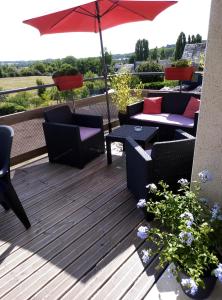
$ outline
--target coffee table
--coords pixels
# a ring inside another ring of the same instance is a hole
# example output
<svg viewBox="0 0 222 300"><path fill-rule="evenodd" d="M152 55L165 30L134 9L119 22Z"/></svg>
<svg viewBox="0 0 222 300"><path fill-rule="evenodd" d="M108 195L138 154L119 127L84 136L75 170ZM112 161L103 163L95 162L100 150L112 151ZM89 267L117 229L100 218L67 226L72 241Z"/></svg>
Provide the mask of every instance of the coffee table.
<svg viewBox="0 0 222 300"><path fill-rule="evenodd" d="M106 136L107 159L108 164L111 164L112 162L111 147L111 143L114 142L122 142L124 147L125 140L128 136L132 138L145 149L146 149L148 144L150 140L157 136L158 131L158 127L154 127L142 126L142 130L137 132L134 128L139 126L129 125L123 125L114 130Z"/></svg>

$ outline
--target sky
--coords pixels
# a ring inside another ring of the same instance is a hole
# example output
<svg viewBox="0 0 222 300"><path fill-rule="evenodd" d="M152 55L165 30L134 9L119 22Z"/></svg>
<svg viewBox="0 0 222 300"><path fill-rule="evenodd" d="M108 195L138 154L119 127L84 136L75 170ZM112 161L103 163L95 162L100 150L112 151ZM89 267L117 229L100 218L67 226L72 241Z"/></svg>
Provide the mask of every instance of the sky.
<svg viewBox="0 0 222 300"><path fill-rule="evenodd" d="M40 36L39 31L33 27L22 23L21 21L65 9L90 1L83 0L1 0L0 13L1 11L0 24L0 33L1 37L0 54L0 61L29 60L40 60L50 58L62 58L71 55L77 58L92 57L99 56L101 52L100 49L99 34L91 33L71 33L44 35ZM211 0L178 0L178 3L167 9L160 14L152 21L137 22L125 24L103 31L103 42L108 51L114 54L130 53L135 51L135 45L138 39L147 39L149 42L149 48L160 47L175 43L179 34L183 31L186 36L199 33L203 39L207 39Z"/></svg>

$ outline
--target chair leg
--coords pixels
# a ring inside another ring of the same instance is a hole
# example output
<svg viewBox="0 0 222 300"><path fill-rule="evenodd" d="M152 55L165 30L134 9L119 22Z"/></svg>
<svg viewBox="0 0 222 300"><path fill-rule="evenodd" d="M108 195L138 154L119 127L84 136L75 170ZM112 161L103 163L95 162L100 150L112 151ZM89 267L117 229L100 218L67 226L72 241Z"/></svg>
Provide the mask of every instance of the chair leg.
<svg viewBox="0 0 222 300"><path fill-rule="evenodd" d="M25 211L21 203L13 186L10 181L11 180L3 180L5 181L0 183L4 186L4 193L7 204L12 210L15 214L20 220L22 222L26 229L28 229L31 225L29 221Z"/></svg>

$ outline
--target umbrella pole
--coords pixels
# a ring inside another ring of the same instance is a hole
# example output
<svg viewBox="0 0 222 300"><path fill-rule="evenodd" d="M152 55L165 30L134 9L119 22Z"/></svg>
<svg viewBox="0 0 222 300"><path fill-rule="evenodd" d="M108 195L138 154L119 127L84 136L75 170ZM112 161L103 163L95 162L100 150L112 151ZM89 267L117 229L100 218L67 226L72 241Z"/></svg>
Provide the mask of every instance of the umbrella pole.
<svg viewBox="0 0 222 300"><path fill-rule="evenodd" d="M99 8L98 1L95 2L96 6L97 16L98 25L100 40L101 51L102 57L103 71L105 86L106 103L107 107L108 123L108 127L109 133L112 132L111 120L110 113L109 97L108 92L107 74L107 68L105 59L103 43L101 27L101 23L100 19Z"/></svg>

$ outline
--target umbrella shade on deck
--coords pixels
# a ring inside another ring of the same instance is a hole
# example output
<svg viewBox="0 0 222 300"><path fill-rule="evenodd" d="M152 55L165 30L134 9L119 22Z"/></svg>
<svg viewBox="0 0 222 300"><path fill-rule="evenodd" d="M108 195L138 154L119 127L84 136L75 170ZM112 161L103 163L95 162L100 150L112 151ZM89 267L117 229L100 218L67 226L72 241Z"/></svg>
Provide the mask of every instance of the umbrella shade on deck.
<svg viewBox="0 0 222 300"><path fill-rule="evenodd" d="M125 0L98 0L64 10L23 21L25 23L37 28L41 34L50 34L72 32L99 32L102 58L103 64L103 69L105 84L109 131L111 131L109 100L107 86L107 70L105 62L104 50L102 36L102 30L103 30L122 24L132 22L150 20L152 21L156 16L164 10L177 2L178 1L169 1Z"/></svg>

